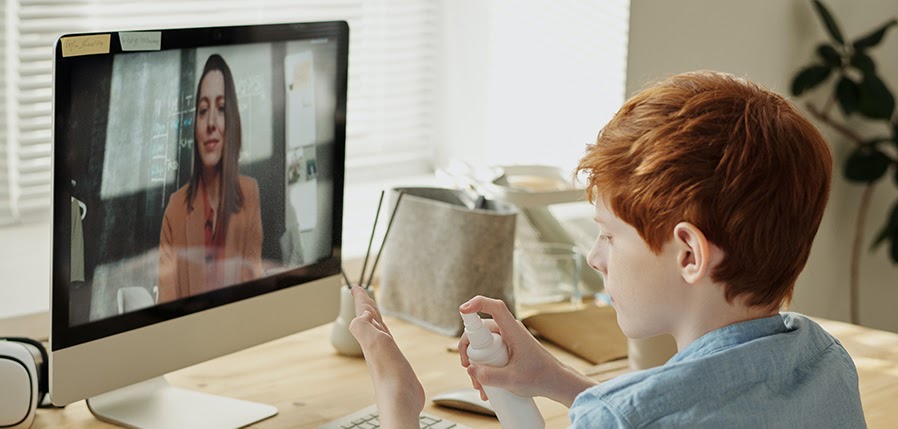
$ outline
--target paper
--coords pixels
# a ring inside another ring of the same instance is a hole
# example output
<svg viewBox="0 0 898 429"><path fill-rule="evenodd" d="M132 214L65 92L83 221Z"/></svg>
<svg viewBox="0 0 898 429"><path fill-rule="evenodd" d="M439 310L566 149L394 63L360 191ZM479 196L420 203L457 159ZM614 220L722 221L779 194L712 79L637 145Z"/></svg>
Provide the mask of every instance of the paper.
<svg viewBox="0 0 898 429"><path fill-rule="evenodd" d="M149 31L145 32L118 32L122 50L123 51L157 51L161 49L161 32L157 31Z"/></svg>
<svg viewBox="0 0 898 429"><path fill-rule="evenodd" d="M525 326L536 331L539 336L580 357L594 364L598 364L627 357L627 340L617 324L616 313L612 307L596 306L589 306L583 309L574 311L550 313L544 313L525 318L522 322Z"/></svg>
<svg viewBox="0 0 898 429"><path fill-rule="evenodd" d="M79 36L66 37L61 39L62 54L64 57L100 54L108 54L110 50L110 42L111 38L110 34L103 34L99 35Z"/></svg>

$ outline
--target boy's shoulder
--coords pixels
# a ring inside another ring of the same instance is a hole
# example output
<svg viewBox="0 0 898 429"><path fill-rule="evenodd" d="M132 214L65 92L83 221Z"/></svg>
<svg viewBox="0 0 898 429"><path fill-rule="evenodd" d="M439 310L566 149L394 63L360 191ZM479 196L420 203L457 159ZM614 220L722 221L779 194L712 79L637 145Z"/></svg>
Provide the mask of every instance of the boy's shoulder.
<svg viewBox="0 0 898 429"><path fill-rule="evenodd" d="M704 421L729 427L772 420L777 413L750 413L753 408L784 410L783 422L789 421L788 413L800 408L815 409L821 404L833 402L842 410L847 402L856 413L847 415L862 419L855 366L841 344L811 319L796 313L783 313L776 316L730 325L701 337L662 366L625 375L587 390L579 396L571 410L572 421L577 415L610 414L635 426L648 422L666 422L670 424Z"/></svg>

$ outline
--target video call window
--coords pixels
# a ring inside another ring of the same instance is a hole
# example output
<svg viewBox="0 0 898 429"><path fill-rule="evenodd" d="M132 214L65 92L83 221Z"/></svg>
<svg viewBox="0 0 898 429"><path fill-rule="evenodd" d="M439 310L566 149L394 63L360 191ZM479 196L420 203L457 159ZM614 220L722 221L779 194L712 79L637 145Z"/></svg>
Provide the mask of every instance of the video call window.
<svg viewBox="0 0 898 429"><path fill-rule="evenodd" d="M72 93L56 110L65 109L69 123L57 125L57 137L67 147L64 158L69 174L72 213L69 300L70 327L145 308L226 289L316 263L332 255L334 170L337 48L335 41L324 38L299 41L247 44L93 56L72 64L67 77Z"/></svg>

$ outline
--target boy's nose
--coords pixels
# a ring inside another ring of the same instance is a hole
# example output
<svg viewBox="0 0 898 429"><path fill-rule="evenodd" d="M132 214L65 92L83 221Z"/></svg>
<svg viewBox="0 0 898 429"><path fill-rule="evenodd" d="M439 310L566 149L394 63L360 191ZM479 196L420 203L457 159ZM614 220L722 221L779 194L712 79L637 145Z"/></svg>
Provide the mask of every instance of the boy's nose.
<svg viewBox="0 0 898 429"><path fill-rule="evenodd" d="M591 268L605 275L607 270L607 267L605 263L605 259L602 253L601 244L598 239L597 239L590 251L590 252L587 258L587 262Z"/></svg>

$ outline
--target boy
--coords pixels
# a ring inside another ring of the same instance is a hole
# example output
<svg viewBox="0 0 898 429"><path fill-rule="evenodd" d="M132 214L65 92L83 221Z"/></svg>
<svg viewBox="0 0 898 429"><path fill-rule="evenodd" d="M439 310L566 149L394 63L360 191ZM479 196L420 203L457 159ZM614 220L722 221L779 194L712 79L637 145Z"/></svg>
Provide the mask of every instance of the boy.
<svg viewBox="0 0 898 429"><path fill-rule="evenodd" d="M855 366L841 344L804 315L778 311L790 300L796 278L805 265L828 198L832 166L830 151L820 132L781 97L742 79L712 71L675 75L630 98L589 147L577 170L588 174L587 196L595 205L595 220L601 231L586 261L602 274L622 331L631 338L645 338L666 333L675 338L679 352L663 366L633 373L599 384L554 359L513 317L501 301L478 296L460 306L462 313L483 312L494 316L488 326L501 334L509 348L510 362L503 368L479 367L466 360L467 339L462 337L459 345L461 360L477 389L491 384L524 396L545 396L570 407L571 427L865 427ZM377 402L385 427L413 427L424 401L421 385L389 334L374 303L356 289L357 315L350 328L364 349L376 390Z"/></svg>

